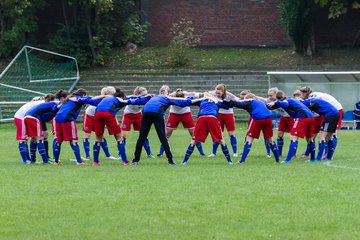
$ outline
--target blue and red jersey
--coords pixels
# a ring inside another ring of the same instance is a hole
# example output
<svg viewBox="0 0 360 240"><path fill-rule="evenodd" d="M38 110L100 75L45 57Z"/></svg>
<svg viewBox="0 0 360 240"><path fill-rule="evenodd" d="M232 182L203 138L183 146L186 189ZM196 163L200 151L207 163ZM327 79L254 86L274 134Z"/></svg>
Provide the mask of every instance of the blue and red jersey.
<svg viewBox="0 0 360 240"><path fill-rule="evenodd" d="M285 98L284 100L280 101L276 101L274 107L276 108L275 109L280 107L284 109L288 114L294 118L310 118L314 117L314 116L308 107L306 107L303 103L296 99L292 98Z"/></svg>
<svg viewBox="0 0 360 240"><path fill-rule="evenodd" d="M310 98L306 100L302 100L301 102L311 110L316 113L320 115L324 115L326 117L337 115L339 112L333 105L326 101L318 98Z"/></svg>
<svg viewBox="0 0 360 240"><path fill-rule="evenodd" d="M88 104L96 106L101 102L101 99L98 99L94 100L90 97L86 97L76 96L76 100L75 101L69 100L65 102L57 113L55 119L56 122L68 122L75 121L79 114L82 106L84 104Z"/></svg>
<svg viewBox="0 0 360 240"><path fill-rule="evenodd" d="M41 121L42 122L46 122L50 121L55 117L57 112L58 112L58 104L54 102L45 102L47 103L42 103L32 108L25 113L25 117L27 116L31 116Z"/></svg>
<svg viewBox="0 0 360 240"><path fill-rule="evenodd" d="M263 119L272 118L272 112L269 110L264 102L259 100L243 100L237 101L232 100L223 103L229 104L231 106L243 109L247 111L250 115L252 119L259 120Z"/></svg>
<svg viewBox="0 0 360 240"><path fill-rule="evenodd" d="M115 116L119 110L123 107L127 105L126 103L120 102L118 98L113 96L111 97L107 97L103 98L101 102L97 105L96 112L108 112Z"/></svg>
<svg viewBox="0 0 360 240"><path fill-rule="evenodd" d="M217 117L219 109L220 108L228 109L231 107L221 102L218 102L216 103L208 99L204 99L204 100L199 101L192 104L192 105L196 105L200 107L198 115L198 117L203 116L213 116Z"/></svg>
<svg viewBox="0 0 360 240"><path fill-rule="evenodd" d="M170 105L175 105L181 107L183 107L191 105L191 100L189 99L176 99L169 97L168 97L161 95L156 95L150 98L142 97L141 97L133 101L131 100L130 99L129 104L136 105L142 105L145 103L143 110L144 113L148 112L159 113L163 116L165 112Z"/></svg>

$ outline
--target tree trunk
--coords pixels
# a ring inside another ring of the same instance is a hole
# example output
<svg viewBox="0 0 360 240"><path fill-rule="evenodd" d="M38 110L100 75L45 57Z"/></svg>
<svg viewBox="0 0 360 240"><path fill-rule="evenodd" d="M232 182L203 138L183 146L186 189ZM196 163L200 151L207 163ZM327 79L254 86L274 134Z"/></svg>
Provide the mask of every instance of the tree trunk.
<svg viewBox="0 0 360 240"><path fill-rule="evenodd" d="M360 37L360 29L359 29L356 35L355 36L355 37L352 44L352 48L354 48L355 47L357 42Z"/></svg>
<svg viewBox="0 0 360 240"><path fill-rule="evenodd" d="M313 56L315 52L316 48L315 50L315 38L314 29L312 26L311 32L311 36L307 43L307 46L305 46L306 48L304 49L304 53L308 56Z"/></svg>
<svg viewBox="0 0 360 240"><path fill-rule="evenodd" d="M68 12L66 7L66 3L65 1L67 0L62 0L62 5L63 15L66 29L65 27L65 29L67 37L70 38L70 33L69 31L70 27L68 17Z"/></svg>
<svg viewBox="0 0 360 240"><path fill-rule="evenodd" d="M88 6L86 10L86 24L88 37L89 43L89 47L90 47L93 59L94 60L96 59L97 55L94 47L93 40L93 35L91 27L91 6Z"/></svg>

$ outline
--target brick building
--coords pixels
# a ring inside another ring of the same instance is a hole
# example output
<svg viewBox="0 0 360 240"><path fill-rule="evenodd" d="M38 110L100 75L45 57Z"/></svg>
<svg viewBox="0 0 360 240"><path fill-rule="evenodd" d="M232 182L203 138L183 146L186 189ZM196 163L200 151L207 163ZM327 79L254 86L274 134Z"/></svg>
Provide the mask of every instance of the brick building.
<svg viewBox="0 0 360 240"><path fill-rule="evenodd" d="M147 44L154 45L167 45L169 40L169 30L172 24L183 18L193 21L197 34L201 36L201 44L205 46L289 46L291 43L281 25L279 17L279 0L150 0L136 0L139 9L141 13L142 21L147 21L151 23L150 29L147 35ZM315 16L315 25L314 23L316 42L318 46L327 46L336 47L351 46L356 35L360 28L360 10L349 10L348 13L335 20L328 20L328 10L323 8L317 8ZM47 41L49 36L59 28L59 23L64 23L61 1L49 0L45 11L39 12L39 31L36 38L43 43ZM122 23L116 23L120 26Z"/></svg>
<svg viewBox="0 0 360 240"><path fill-rule="evenodd" d="M167 44L169 40L169 31L171 24L178 21L183 18L193 21L197 34L201 36L201 44L207 46L287 46L292 44L281 26L279 14L279 0L150 0L140 0L140 9L142 13L142 19L151 23L150 30L147 37L147 44ZM351 10L346 14L337 19L333 20L328 20L328 10L324 8L317 8L315 16L315 35L318 46L349 46L355 38L356 34L360 29L360 10Z"/></svg>

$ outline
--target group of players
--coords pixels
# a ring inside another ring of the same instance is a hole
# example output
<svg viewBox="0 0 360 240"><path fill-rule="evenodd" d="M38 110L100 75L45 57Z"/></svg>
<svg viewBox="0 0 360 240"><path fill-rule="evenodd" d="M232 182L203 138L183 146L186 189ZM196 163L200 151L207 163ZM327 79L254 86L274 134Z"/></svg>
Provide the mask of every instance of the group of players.
<svg viewBox="0 0 360 240"><path fill-rule="evenodd" d="M186 150L182 165L187 165L188 161L196 146L201 156L205 156L202 145L210 132L213 143L213 150L209 157L215 156L219 144L229 164L233 164L229 150L223 136L225 126L229 135L233 157L238 157L237 140L235 134L235 120L233 108L241 108L248 112L250 116L243 149L239 163L244 163L250 151L253 141L263 133L268 157L271 150L276 162L280 162L284 141L284 133L290 133L290 143L287 155L282 163L290 163L296 154L298 143L298 138L306 138L307 144L307 150L302 156L312 162L325 159L332 160L337 143L336 131L340 128L343 110L341 104L329 94L312 91L311 87L303 87L294 91L294 96L290 98L276 88L269 89L267 98L254 95L248 90L243 90L238 97L228 91L225 84L218 84L213 91L202 93L184 91L180 88L171 93L167 84L161 87L158 94L150 95L144 87L136 87L132 96L126 96L121 89L109 86L102 89L100 95L93 97L87 97L85 89L79 89L70 94L63 90L35 99L21 107L15 114L14 119L17 129L16 138L19 142L19 150L23 164L30 164L36 162L36 151L40 154L44 163L49 163L49 159L46 122L52 122L52 132L55 136L53 143L53 157L55 166L62 164L59 160L62 142L69 141L78 165L85 165L84 159L90 160L90 136L93 131L96 135L93 147L93 166L100 166L99 155L101 147L108 159L120 159L123 165L129 165L125 149L127 133L133 124L133 129L139 132L132 164L138 166L143 146L149 158L155 158L151 151L148 136L151 126L154 124L161 146L158 156L162 156L164 151L169 164L174 165L175 163L168 140L181 121L184 128L188 130L191 137L190 143ZM85 159L81 157L76 124L76 120L83 105L88 105L85 110L83 123ZM111 156L104 134L105 129L117 140L118 157ZM281 113L276 142L273 137L272 110L277 110ZM195 125L190 108L191 104L199 107L199 114ZM125 107L121 126L117 121L116 116L119 110ZM315 157L315 139L318 133L318 155ZM170 105L169 115L165 124L165 112ZM31 138L29 148L27 138Z"/></svg>

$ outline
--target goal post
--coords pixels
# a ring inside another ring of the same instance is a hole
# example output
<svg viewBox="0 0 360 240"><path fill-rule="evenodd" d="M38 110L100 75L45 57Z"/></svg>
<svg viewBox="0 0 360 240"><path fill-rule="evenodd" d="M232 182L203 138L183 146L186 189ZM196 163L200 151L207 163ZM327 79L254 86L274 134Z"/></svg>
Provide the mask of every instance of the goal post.
<svg viewBox="0 0 360 240"><path fill-rule="evenodd" d="M0 74L0 122L3 119L11 119L11 114L15 113L18 107L25 102L30 101L33 97L55 92L60 89L71 91L73 90L80 78L78 63L74 57L59 53L26 45L21 48L21 49Z"/></svg>

